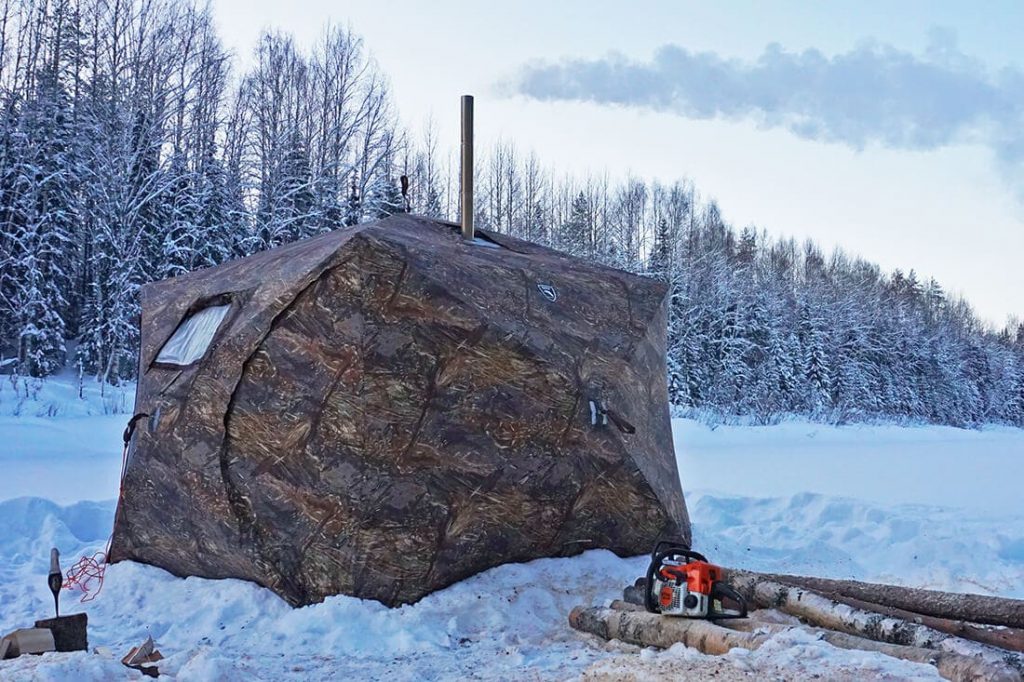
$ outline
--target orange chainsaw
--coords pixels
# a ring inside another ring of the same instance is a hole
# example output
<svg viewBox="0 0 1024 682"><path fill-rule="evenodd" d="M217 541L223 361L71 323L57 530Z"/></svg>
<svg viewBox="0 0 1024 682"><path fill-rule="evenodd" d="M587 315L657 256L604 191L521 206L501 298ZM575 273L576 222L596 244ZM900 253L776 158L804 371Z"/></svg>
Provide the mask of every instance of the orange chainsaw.
<svg viewBox="0 0 1024 682"><path fill-rule="evenodd" d="M644 585L646 609L650 612L673 616L712 619L743 618L747 616L747 605L745 599L734 589L722 580L722 567L709 563L703 555L684 546L670 541L659 541L653 550Z"/></svg>

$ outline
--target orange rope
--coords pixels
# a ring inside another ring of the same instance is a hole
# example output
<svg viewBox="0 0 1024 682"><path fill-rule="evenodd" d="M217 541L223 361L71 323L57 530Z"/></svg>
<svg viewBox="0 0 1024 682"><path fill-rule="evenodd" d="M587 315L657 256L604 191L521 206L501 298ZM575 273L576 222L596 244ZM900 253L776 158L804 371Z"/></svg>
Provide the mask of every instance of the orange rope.
<svg viewBox="0 0 1024 682"><path fill-rule="evenodd" d="M106 552L100 551L89 557L84 556L67 571L65 581L63 585L63 589L80 589L83 593L80 603L88 602L94 599L102 589L104 580L106 564ZM90 585L95 579L97 583L95 591L91 591Z"/></svg>

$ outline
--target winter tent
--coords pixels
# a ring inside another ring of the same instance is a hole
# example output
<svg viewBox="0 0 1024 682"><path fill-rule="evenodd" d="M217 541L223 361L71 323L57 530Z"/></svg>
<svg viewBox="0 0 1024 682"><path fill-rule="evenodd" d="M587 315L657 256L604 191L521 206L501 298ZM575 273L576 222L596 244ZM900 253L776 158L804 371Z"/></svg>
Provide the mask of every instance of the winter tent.
<svg viewBox="0 0 1024 682"><path fill-rule="evenodd" d="M452 224L404 215L320 236L142 288L141 353L136 413L150 415L133 436L115 522L111 561L136 560L183 575L244 578L269 587L296 606L341 593L401 605L494 565L605 547L623 556L647 552L659 536L689 537L689 524L672 448L665 369L666 287L659 282L579 260L525 241L488 233L466 242Z"/></svg>

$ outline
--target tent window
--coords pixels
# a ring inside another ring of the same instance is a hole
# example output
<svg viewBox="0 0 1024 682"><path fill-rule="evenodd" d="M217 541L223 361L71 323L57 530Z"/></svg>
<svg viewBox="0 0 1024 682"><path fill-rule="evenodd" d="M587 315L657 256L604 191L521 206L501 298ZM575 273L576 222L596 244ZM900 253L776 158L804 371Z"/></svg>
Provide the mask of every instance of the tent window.
<svg viewBox="0 0 1024 682"><path fill-rule="evenodd" d="M231 305L217 305L205 308L188 317L177 329L161 349L155 362L183 366L191 364L201 358L206 352L219 326Z"/></svg>

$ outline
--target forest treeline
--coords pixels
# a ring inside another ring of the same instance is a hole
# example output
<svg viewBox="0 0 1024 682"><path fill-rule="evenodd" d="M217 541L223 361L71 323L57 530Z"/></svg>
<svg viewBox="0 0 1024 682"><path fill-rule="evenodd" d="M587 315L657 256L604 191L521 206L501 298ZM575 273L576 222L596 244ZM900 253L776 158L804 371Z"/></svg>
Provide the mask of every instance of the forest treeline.
<svg viewBox="0 0 1024 682"><path fill-rule="evenodd" d="M142 284L405 210L397 179L411 178L411 211L437 217L458 216L456 167L451 152L440 150L434 125L413 137L399 120L385 79L358 36L347 28L328 27L315 45L301 48L287 35L268 31L240 72L218 37L207 7L168 0L1 0L0 19L0 367L14 382L35 382L70 365L85 379L114 384L135 377L138 343L138 289ZM935 280L921 280L913 271L888 273L861 259L726 224L715 202L702 199L691 183L562 176L510 142L498 142L482 155L477 167L477 223L670 283L669 359L670 398L680 409L769 421L789 412L836 421L896 418L966 426L989 422L1024 425L1024 324L1014 320L998 331L982 323L966 302L946 295Z"/></svg>

